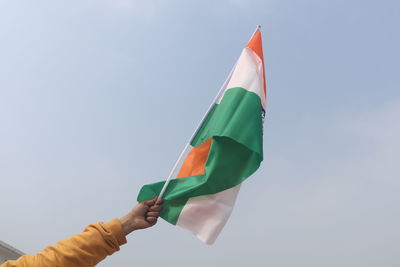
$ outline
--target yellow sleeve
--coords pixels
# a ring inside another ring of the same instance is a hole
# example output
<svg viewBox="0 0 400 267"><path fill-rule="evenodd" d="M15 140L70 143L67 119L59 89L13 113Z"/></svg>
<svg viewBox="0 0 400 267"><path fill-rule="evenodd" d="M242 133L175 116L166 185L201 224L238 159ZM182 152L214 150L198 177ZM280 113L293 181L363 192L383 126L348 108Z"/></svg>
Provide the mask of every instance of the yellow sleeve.
<svg viewBox="0 0 400 267"><path fill-rule="evenodd" d="M110 255L119 250L120 246L126 243L126 239L122 229L121 223L117 218L107 223L98 223L87 226L83 232L59 242L52 246L45 248L42 252L32 255L25 255L14 261L8 261L0 265L2 267L76 267L94 266L107 256Z"/></svg>

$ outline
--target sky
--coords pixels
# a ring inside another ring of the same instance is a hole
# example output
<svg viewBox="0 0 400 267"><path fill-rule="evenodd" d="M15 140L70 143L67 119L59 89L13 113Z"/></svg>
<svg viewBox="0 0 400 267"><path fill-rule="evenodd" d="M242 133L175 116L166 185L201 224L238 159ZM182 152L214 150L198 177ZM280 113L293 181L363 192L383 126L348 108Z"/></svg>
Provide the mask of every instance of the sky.
<svg viewBox="0 0 400 267"><path fill-rule="evenodd" d="M136 196L142 185L165 179L183 147L230 71L258 23L262 25L267 83L267 114L264 126L264 160L258 171L244 183L230 219L214 246L206 246L189 233L161 220L154 228L132 233L120 251L97 266L242 266L246 265L284 267L354 267L399 266L400 236L400 140L400 96L399 51L400 3L396 1L260 0L193 1L90 0L51 1L1 0L0 9L0 239L27 253L37 253L45 247L83 230L86 225L123 216L136 204Z"/></svg>

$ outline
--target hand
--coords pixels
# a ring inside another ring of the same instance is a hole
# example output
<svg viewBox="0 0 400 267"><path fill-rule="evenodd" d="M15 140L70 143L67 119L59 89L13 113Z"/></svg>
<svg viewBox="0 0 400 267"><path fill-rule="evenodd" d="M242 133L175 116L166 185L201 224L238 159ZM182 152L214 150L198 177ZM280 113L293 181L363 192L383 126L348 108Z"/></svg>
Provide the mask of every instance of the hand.
<svg viewBox="0 0 400 267"><path fill-rule="evenodd" d="M139 203L126 215L121 218L120 219L124 233L127 235L133 231L140 229L144 229L155 225L162 209L163 200L158 200L157 201L157 196L151 200L145 201Z"/></svg>

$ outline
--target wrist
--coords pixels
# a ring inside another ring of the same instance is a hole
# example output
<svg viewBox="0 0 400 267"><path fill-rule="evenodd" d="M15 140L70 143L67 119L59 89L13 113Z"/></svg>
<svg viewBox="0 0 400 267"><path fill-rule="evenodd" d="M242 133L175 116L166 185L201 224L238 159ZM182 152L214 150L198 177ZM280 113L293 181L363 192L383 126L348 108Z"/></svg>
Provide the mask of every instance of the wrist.
<svg viewBox="0 0 400 267"><path fill-rule="evenodd" d="M134 225L130 219L130 218L129 214L124 216L119 219L121 223L123 232L124 232L125 236L126 236L137 229L135 227Z"/></svg>

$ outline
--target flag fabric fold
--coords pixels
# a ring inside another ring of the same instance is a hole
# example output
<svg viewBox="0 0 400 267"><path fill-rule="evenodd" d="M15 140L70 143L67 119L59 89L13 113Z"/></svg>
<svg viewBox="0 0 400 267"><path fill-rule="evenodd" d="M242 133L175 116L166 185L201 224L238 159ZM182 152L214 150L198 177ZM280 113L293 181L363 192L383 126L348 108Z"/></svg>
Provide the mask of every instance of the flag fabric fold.
<svg viewBox="0 0 400 267"><path fill-rule="evenodd" d="M164 194L164 207L161 217L172 224L179 226L190 231L206 244L211 244L215 241L230 215L242 182L255 172L263 159L262 141L262 128L266 105L266 92L264 66L262 48L261 33L258 28L242 52L225 86L218 97L216 102L199 128L195 136L191 141L192 148L183 163L176 179L171 180ZM143 186L138 196L138 201L148 200L159 194L165 181Z"/></svg>

